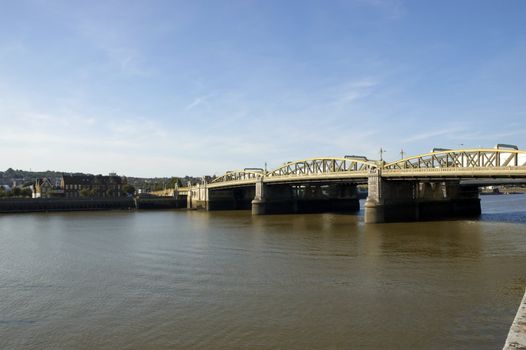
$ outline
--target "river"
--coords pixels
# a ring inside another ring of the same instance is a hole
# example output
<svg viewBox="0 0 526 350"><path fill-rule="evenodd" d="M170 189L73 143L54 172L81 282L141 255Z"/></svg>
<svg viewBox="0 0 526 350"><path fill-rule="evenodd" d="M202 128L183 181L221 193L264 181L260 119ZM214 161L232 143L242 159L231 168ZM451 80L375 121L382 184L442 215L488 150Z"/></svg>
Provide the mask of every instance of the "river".
<svg viewBox="0 0 526 350"><path fill-rule="evenodd" d="M371 349L498 349L502 347L526 285L526 195L482 196L483 216L478 220L466 220L364 225L362 211L356 215L330 214L253 216L248 212L160 211L49 213L0 215L0 349Z"/></svg>

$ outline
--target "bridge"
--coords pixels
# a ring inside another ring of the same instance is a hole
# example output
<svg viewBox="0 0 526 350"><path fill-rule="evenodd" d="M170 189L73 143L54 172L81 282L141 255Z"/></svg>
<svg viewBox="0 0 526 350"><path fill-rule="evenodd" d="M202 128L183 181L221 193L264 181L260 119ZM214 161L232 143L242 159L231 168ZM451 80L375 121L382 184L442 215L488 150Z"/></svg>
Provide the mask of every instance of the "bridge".
<svg viewBox="0 0 526 350"><path fill-rule="evenodd" d="M467 149L450 150L445 148L391 162L379 161L357 156L310 158L286 163L276 169L268 171L256 168L230 171L208 183L201 183L176 191L181 195L187 195L187 207L217 210L251 209L254 215L278 213L295 213L353 211L359 210L359 194L358 185L368 185L368 194L365 204L365 223L372 223L419 220L424 219L480 215L480 201L477 188L489 180L493 184L505 183L526 179L526 150L519 150L515 147L503 147Z"/></svg>

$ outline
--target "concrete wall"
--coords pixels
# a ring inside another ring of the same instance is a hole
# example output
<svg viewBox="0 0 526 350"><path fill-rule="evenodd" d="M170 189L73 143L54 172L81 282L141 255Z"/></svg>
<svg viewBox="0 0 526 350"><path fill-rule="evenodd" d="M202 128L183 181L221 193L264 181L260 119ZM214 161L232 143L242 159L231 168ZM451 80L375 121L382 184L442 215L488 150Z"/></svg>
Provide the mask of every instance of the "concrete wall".
<svg viewBox="0 0 526 350"><path fill-rule="evenodd" d="M25 212L56 211L71 211L94 210L129 209L135 209L135 203L133 198L105 199L96 198L84 199L65 199L43 198L37 199L18 199L0 200L0 212L4 213Z"/></svg>
<svg viewBox="0 0 526 350"><path fill-rule="evenodd" d="M186 207L186 198L182 197L178 199L172 197L146 198L140 198L136 199L129 197L124 198L114 198L110 199L104 198L63 199L55 198L23 199L10 199L0 200L0 213L42 212L53 211L82 211L105 210L153 209L183 208Z"/></svg>
<svg viewBox="0 0 526 350"><path fill-rule="evenodd" d="M187 203L186 196L179 196L178 198L174 197L165 197L143 198L136 198L135 203L137 209L167 209L182 208L186 208Z"/></svg>

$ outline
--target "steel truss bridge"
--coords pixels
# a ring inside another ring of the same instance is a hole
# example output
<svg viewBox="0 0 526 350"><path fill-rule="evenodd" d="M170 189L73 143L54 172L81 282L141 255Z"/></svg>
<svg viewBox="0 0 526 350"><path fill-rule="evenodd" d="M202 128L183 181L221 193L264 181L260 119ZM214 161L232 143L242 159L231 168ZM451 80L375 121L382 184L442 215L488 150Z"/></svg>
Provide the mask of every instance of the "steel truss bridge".
<svg viewBox="0 0 526 350"><path fill-rule="evenodd" d="M230 171L208 183L207 188L216 189L243 186L255 184L258 180L268 184L292 183L302 183L326 181L349 181L366 183L371 172L378 172L383 178L400 180L407 179L431 180L466 179L501 179L526 178L526 150L490 148L445 150L413 156L390 162L368 160L363 157L330 157L310 158L286 163L274 170L250 169Z"/></svg>

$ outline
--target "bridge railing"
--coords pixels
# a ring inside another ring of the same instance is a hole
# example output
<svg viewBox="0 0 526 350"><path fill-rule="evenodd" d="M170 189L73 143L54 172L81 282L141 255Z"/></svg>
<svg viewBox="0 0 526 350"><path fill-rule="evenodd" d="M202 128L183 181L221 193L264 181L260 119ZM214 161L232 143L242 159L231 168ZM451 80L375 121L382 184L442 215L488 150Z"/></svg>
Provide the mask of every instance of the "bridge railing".
<svg viewBox="0 0 526 350"><path fill-rule="evenodd" d="M433 168L416 168L394 169L382 169L382 176L407 176L413 174L416 176L426 174L432 174L448 176L478 176L482 177L489 176L493 176L505 174L512 176L526 176L526 166L508 166L504 167L468 167L460 168L462 167L440 168L439 167Z"/></svg>

